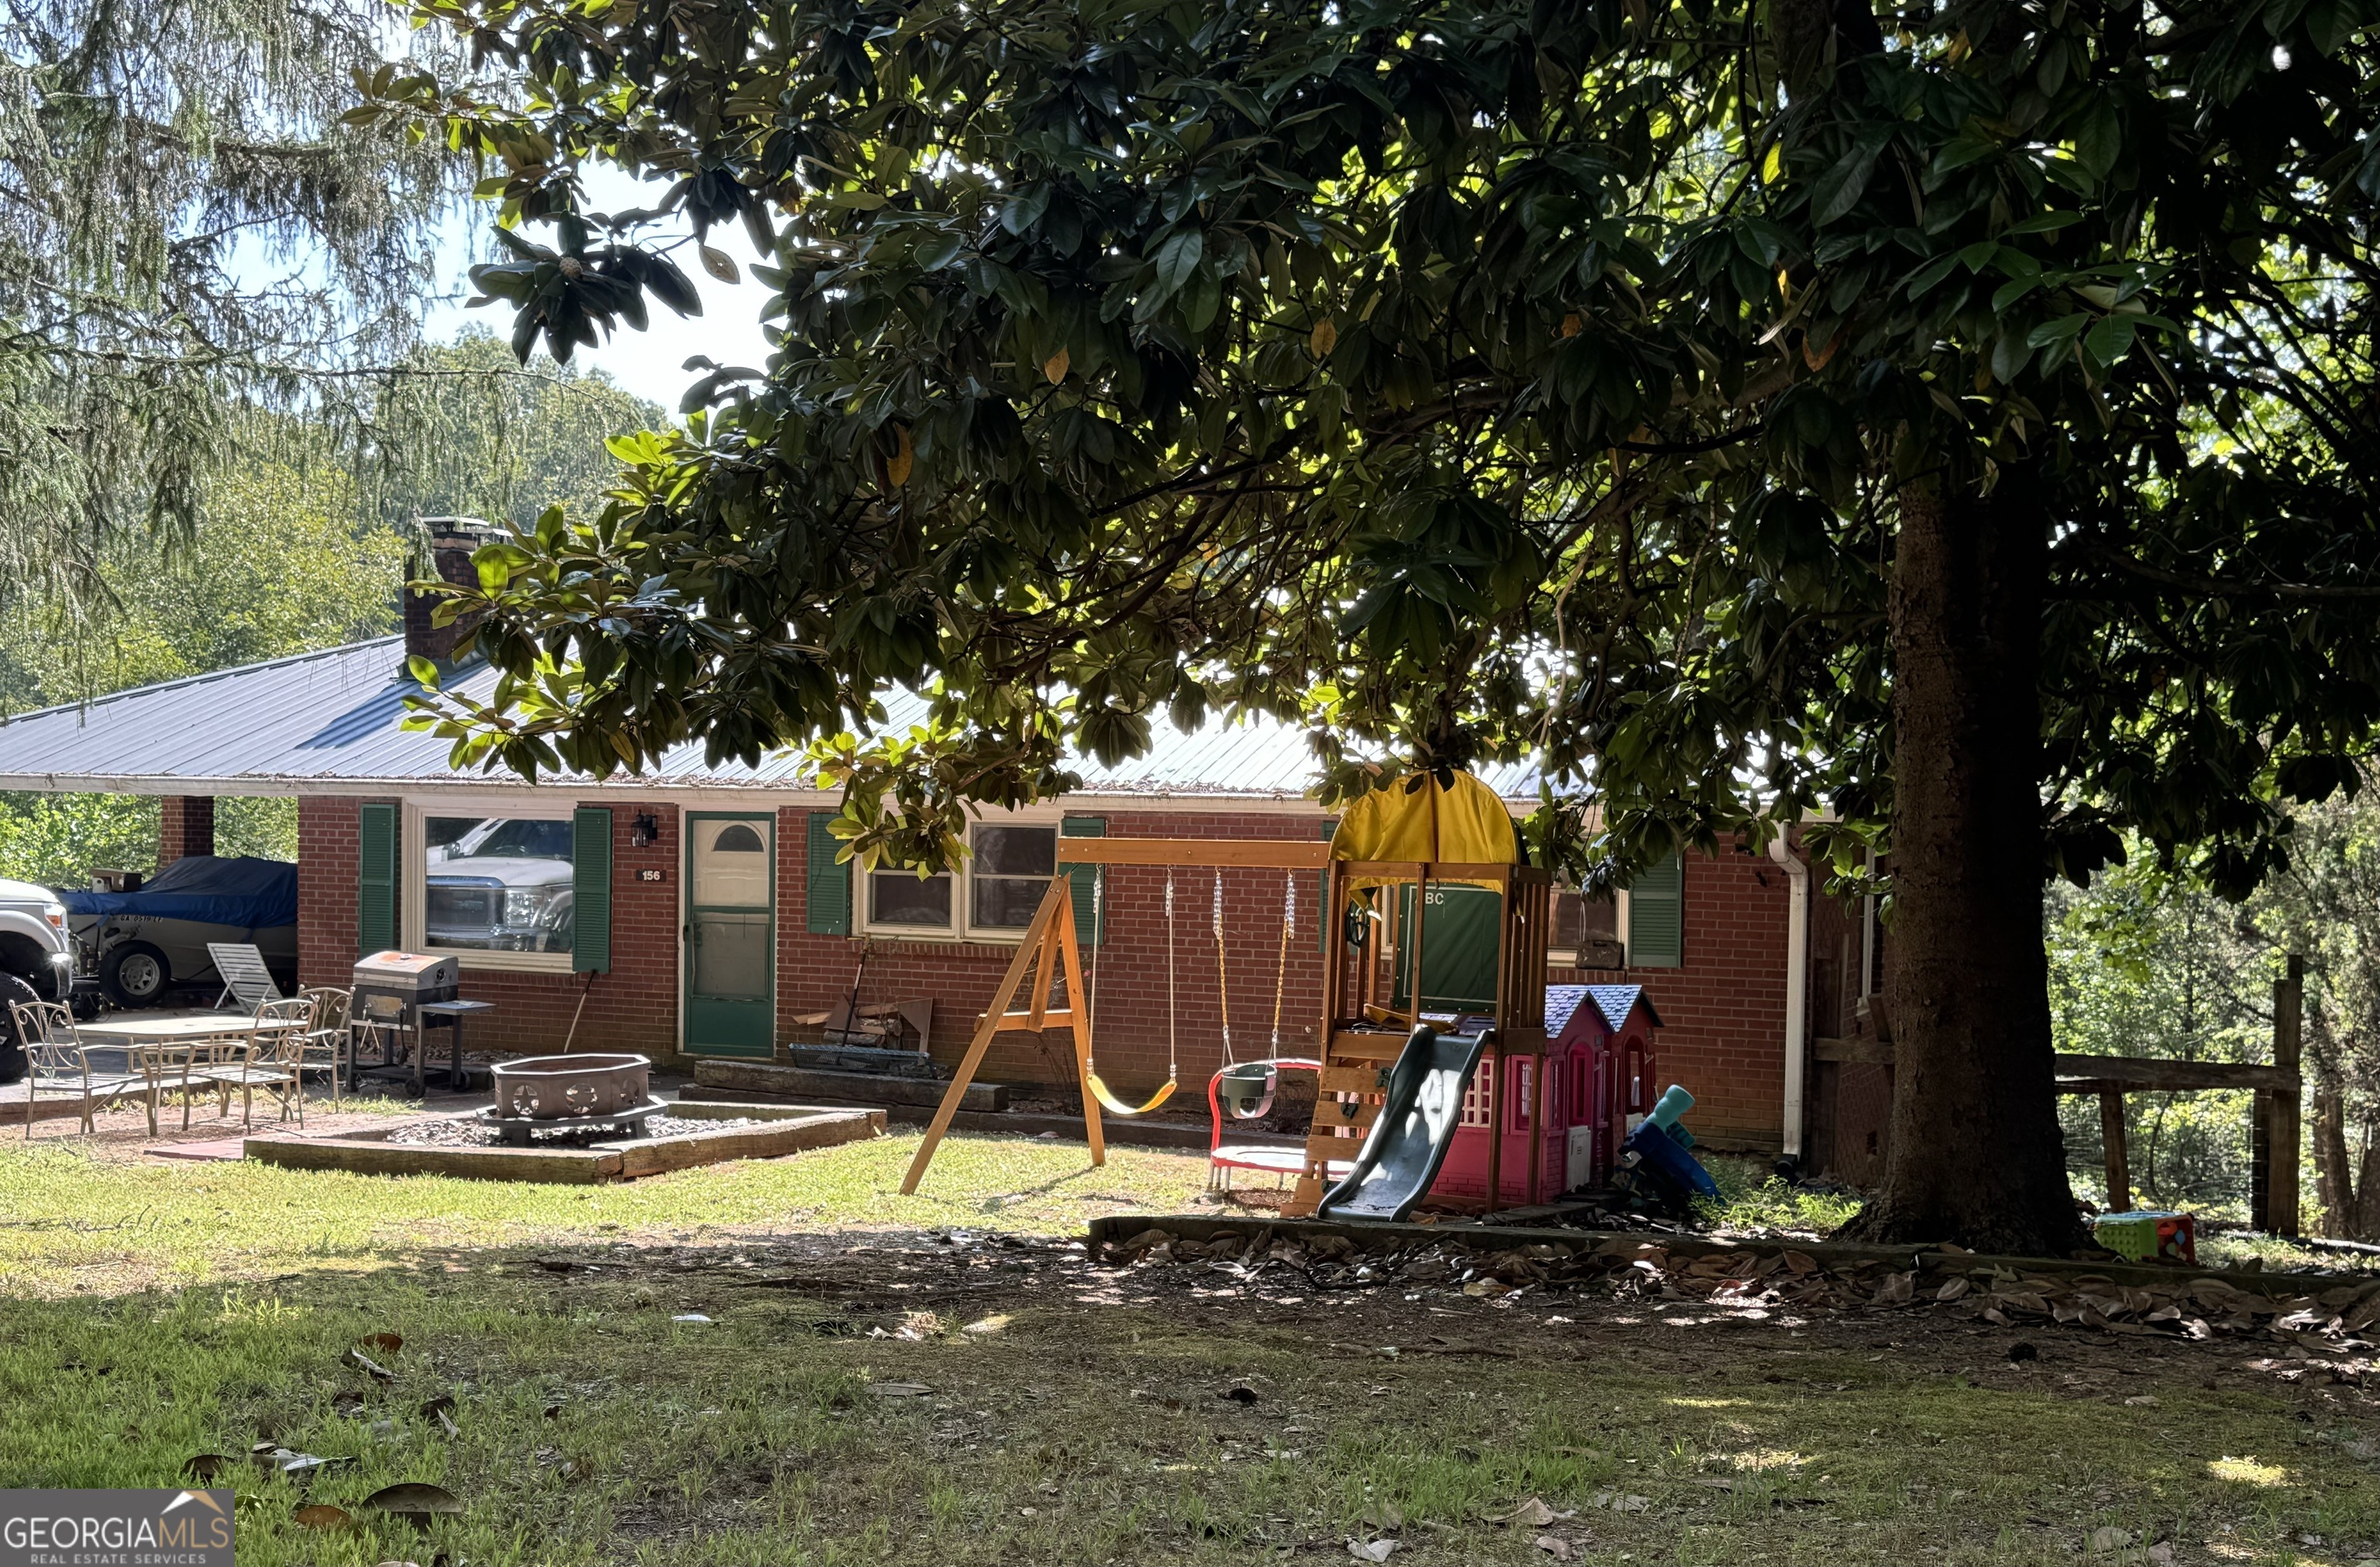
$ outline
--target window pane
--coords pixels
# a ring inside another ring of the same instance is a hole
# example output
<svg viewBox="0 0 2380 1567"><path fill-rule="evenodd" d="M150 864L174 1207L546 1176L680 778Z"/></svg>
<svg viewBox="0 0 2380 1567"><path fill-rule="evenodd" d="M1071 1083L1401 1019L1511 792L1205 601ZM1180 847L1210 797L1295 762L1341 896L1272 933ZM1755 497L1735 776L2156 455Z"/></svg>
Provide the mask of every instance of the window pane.
<svg viewBox="0 0 2380 1567"><path fill-rule="evenodd" d="M694 960L693 990L698 996L707 1000L767 1000L771 991L770 917L761 915L697 911L693 914Z"/></svg>
<svg viewBox="0 0 2380 1567"><path fill-rule="evenodd" d="M979 874L972 881L973 903L972 923L980 928L1023 929L1028 926L1049 889L1047 879L986 877Z"/></svg>
<svg viewBox="0 0 2380 1567"><path fill-rule="evenodd" d="M1019 876L1047 878L1054 874L1057 829L1053 826L1011 826L978 824L973 831L974 873L978 876Z"/></svg>
<svg viewBox="0 0 2380 1567"><path fill-rule="evenodd" d="M1572 952L1617 941L1616 905L1608 898L1589 898L1576 892L1557 892L1552 900L1553 929L1550 947L1557 952Z"/></svg>
<svg viewBox="0 0 2380 1567"><path fill-rule="evenodd" d="M431 817L424 818L427 871L423 899L425 944L430 947L569 954L573 947L575 904L572 823L566 819Z"/></svg>
<svg viewBox="0 0 2380 1567"><path fill-rule="evenodd" d="M946 929L951 926L953 910L951 879L947 874L922 880L907 871L880 871L869 874L869 920L875 924Z"/></svg>

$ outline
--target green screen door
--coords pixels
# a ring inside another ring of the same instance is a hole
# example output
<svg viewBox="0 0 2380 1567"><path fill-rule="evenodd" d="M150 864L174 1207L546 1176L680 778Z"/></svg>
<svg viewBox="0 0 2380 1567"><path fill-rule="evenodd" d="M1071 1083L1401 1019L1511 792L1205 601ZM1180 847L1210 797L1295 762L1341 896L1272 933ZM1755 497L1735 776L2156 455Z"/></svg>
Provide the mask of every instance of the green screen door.
<svg viewBox="0 0 2380 1567"><path fill-rule="evenodd" d="M689 813L686 839L686 1049L693 1053L769 1057L774 1046L773 956L774 820L765 814Z"/></svg>

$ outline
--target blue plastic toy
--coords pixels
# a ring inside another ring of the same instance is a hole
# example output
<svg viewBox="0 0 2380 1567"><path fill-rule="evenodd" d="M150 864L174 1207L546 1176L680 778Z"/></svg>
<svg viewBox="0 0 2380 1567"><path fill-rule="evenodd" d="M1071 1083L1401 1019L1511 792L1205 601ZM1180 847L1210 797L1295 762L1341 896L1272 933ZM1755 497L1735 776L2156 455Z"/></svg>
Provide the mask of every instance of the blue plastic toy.
<svg viewBox="0 0 2380 1567"><path fill-rule="evenodd" d="M1627 1138L1623 1148L1636 1156L1638 1167L1649 1170L1658 1180L1673 1188L1714 1197L1718 1195L1716 1184L1707 1172L1687 1150L1694 1140L1681 1120L1694 1099L1682 1086L1671 1085L1648 1115Z"/></svg>

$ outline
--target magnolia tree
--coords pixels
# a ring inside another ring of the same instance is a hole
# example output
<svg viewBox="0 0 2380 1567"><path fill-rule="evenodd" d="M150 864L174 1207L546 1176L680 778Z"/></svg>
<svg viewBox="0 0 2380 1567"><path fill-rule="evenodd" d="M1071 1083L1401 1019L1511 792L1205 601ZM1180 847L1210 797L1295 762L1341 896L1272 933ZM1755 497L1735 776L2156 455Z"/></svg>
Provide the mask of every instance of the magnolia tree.
<svg viewBox="0 0 2380 1567"><path fill-rule="evenodd" d="M2034 1252L2079 1242L2055 1118L2039 896L2046 875L2088 876L2130 833L2237 894L2282 861L2287 802L2336 791L2380 711L2371 217L2380 176L2366 0L1986 1L1872 10L1861 0L993 0L674 6L608 0L422 0L478 52L479 78L380 82L378 114L486 158L510 256L477 280L558 356L688 299L675 255L729 273L708 236L738 224L767 251L774 350L764 366L693 366L686 430L625 443L622 498L482 553L479 645L504 675L489 703L443 702L458 761L611 771L697 738L717 758L819 744L859 853L934 863L956 853L964 809L1060 789L1068 745L1111 759L1145 745L1151 714L1261 710L1310 723L1334 795L1368 783L1367 754L1439 767L1536 750L1560 784L1532 834L1547 855L1598 876L1796 820L1840 869L1888 850L1894 929L1886 979L1900 1051L1892 1163L1865 1232ZM579 175L594 160L662 180L650 211L589 212ZM895 684L929 691L932 719L914 734L873 734L876 695ZM1561 793L1593 787L1603 825L1585 838Z"/></svg>

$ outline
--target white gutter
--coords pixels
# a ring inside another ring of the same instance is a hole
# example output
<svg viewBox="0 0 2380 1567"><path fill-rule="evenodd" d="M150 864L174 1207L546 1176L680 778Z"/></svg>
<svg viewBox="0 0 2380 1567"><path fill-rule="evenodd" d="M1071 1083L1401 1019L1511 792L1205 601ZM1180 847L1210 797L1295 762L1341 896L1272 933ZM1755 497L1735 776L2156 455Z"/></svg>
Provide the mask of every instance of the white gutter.
<svg viewBox="0 0 2380 1567"><path fill-rule="evenodd" d="M1786 832L1781 829L1769 844L1770 856L1785 870L1789 883L1789 912L1784 1043L1783 1155L1798 1163L1803 1152L1805 1042L1809 926L1809 869L1788 847Z"/></svg>

